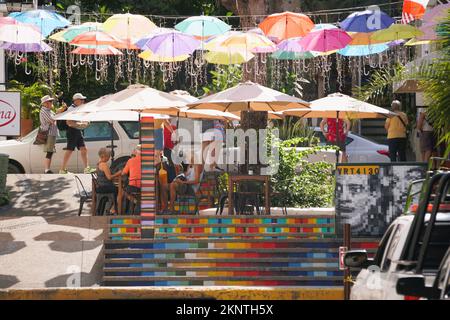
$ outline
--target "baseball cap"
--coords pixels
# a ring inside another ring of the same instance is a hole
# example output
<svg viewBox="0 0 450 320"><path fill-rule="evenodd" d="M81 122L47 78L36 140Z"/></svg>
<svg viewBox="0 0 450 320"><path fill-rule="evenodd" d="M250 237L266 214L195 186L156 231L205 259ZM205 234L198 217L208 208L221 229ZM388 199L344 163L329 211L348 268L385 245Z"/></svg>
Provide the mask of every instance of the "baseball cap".
<svg viewBox="0 0 450 320"><path fill-rule="evenodd" d="M45 95L45 96L41 98L41 104L43 104L50 101L52 101L56 100L49 95Z"/></svg>
<svg viewBox="0 0 450 320"><path fill-rule="evenodd" d="M79 93L77 93L73 95L73 100L85 100L86 98L83 94Z"/></svg>

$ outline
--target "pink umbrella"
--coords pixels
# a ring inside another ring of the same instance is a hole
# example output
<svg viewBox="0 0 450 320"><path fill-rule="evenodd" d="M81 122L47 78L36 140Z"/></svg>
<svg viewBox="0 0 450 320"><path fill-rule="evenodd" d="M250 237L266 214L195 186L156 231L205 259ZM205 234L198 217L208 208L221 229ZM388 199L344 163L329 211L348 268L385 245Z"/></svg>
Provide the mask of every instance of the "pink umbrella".
<svg viewBox="0 0 450 320"><path fill-rule="evenodd" d="M437 25L433 23L427 23L423 25L418 29L424 33L423 35L417 38L417 40L421 41L428 40L438 40L438 35L436 31L436 29Z"/></svg>
<svg viewBox="0 0 450 320"><path fill-rule="evenodd" d="M10 25L19 24L19 22L13 18L9 17L0 17L0 25Z"/></svg>
<svg viewBox="0 0 450 320"><path fill-rule="evenodd" d="M353 39L344 31L339 29L324 29L312 32L311 32L298 42L303 47L305 51L313 51L324 52L341 49L347 46Z"/></svg>

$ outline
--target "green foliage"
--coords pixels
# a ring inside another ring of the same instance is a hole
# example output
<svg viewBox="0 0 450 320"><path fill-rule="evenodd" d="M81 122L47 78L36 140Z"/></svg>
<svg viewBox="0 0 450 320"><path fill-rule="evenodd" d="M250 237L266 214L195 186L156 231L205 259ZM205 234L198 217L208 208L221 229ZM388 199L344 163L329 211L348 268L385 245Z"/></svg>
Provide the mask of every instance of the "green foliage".
<svg viewBox="0 0 450 320"><path fill-rule="evenodd" d="M281 197L273 197L272 202L274 206L281 206L283 202L290 207L327 207L332 206L335 182L333 172L333 164L322 161L313 163L306 160L307 156L322 150L331 149L336 149L333 147L313 147L303 151L299 151L294 148L302 141L302 137L285 141L279 143L279 166L278 171L272 178L272 182L273 190L281 195Z"/></svg>
<svg viewBox="0 0 450 320"><path fill-rule="evenodd" d="M288 140L301 137L305 140L304 146L308 146L317 145L319 141L314 135L314 130L308 126L303 122L299 119L295 117L289 117L289 116L281 120L276 120L275 125L279 132L279 138L284 141L284 140Z"/></svg>
<svg viewBox="0 0 450 320"><path fill-rule="evenodd" d="M235 86L241 82L243 73L241 65L230 65L228 66L221 66L214 70L210 70L211 78L207 87L203 87L204 94L209 94L219 92Z"/></svg>
<svg viewBox="0 0 450 320"><path fill-rule="evenodd" d="M42 82L36 82L29 86L23 84L16 81L11 81L11 85L10 90L17 91L17 90L21 91L22 107L22 115L21 115L23 119L33 119L33 127L37 127L39 124L39 114L40 110L41 98L46 95L50 95L54 96L54 92L51 87Z"/></svg>
<svg viewBox="0 0 450 320"><path fill-rule="evenodd" d="M280 91L286 94L302 98L303 96L303 87L300 83L310 83L309 81L303 78L299 78L297 74L293 72L288 72L283 82L284 82L281 86Z"/></svg>

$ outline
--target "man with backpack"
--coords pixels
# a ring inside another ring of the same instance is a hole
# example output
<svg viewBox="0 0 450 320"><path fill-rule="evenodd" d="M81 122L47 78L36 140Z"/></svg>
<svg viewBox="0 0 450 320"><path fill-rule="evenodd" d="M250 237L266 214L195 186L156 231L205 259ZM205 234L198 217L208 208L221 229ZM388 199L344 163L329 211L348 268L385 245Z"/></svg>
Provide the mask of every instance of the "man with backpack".
<svg viewBox="0 0 450 320"><path fill-rule="evenodd" d="M388 132L387 137L389 149L389 153L391 162L395 162L399 161L404 162L406 161L407 130L408 123L408 119L406 114L401 111L401 102L397 100L394 100L391 105L392 109L397 115L394 117L386 119L385 128Z"/></svg>
<svg viewBox="0 0 450 320"><path fill-rule="evenodd" d="M67 145L65 149L66 150L63 161L62 167L59 173L64 174L68 173L66 168L72 154L76 147L80 151L83 164L85 168L83 173L90 173L96 170L89 167L88 164L88 157L83 135L82 131L85 127L80 125L77 121L67 120L66 123L66 127ZM86 97L80 93L76 93L73 97L73 102L71 106L66 111L71 111L85 103ZM61 130L64 124L59 124L58 127Z"/></svg>

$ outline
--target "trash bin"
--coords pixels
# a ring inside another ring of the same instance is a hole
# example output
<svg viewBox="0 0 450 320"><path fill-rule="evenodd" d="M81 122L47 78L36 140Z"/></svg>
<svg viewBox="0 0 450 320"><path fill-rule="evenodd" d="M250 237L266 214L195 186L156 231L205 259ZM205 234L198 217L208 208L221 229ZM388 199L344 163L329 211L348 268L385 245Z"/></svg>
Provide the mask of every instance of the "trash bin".
<svg viewBox="0 0 450 320"><path fill-rule="evenodd" d="M5 154L0 154L0 206L7 204L9 201L8 195L6 191L6 181L8 169L9 156Z"/></svg>

